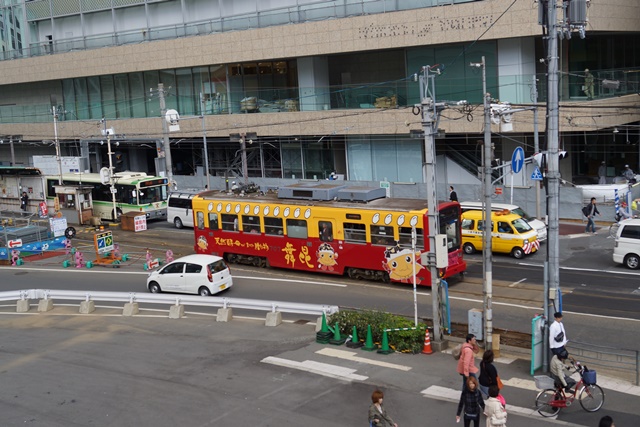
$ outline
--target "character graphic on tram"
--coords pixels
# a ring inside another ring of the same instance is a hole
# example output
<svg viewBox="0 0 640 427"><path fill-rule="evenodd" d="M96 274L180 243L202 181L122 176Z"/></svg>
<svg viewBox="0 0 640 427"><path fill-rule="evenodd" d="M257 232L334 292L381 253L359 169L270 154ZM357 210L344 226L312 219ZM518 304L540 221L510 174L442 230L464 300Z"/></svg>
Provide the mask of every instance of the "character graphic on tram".
<svg viewBox="0 0 640 427"><path fill-rule="evenodd" d="M199 236L197 242L197 246L201 249L205 251L206 251L208 247L208 243L205 236Z"/></svg>
<svg viewBox="0 0 640 427"><path fill-rule="evenodd" d="M405 283L412 283L414 256L416 260L416 274L418 274L423 267L417 260L421 253L417 250L414 254L411 249L403 249L398 245L386 248L384 253L385 259L382 263L384 270L388 272L391 279ZM421 279L416 276L416 283L421 283Z"/></svg>
<svg viewBox="0 0 640 427"><path fill-rule="evenodd" d="M317 260L319 269L325 271L334 271L334 266L338 264L336 260L338 257L338 255L330 244L326 243L322 243L319 247L316 253Z"/></svg>

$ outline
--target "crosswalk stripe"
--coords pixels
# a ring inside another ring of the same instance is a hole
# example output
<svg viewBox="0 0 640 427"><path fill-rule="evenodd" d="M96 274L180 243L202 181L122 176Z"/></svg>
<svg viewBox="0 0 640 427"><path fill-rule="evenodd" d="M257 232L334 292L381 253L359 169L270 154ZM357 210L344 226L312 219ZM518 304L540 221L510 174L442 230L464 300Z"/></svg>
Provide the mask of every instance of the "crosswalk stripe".
<svg viewBox="0 0 640 427"><path fill-rule="evenodd" d="M309 372L329 377L350 381L365 381L369 377L360 375L354 373L356 370L314 361L307 360L300 362L290 360L271 356L263 358L261 362L300 370Z"/></svg>
<svg viewBox="0 0 640 427"><path fill-rule="evenodd" d="M359 353L330 348L323 348L315 352L317 354L363 363L365 363L382 367L405 371L409 371L413 368L407 366L395 364L387 362L369 359L362 357L355 356Z"/></svg>

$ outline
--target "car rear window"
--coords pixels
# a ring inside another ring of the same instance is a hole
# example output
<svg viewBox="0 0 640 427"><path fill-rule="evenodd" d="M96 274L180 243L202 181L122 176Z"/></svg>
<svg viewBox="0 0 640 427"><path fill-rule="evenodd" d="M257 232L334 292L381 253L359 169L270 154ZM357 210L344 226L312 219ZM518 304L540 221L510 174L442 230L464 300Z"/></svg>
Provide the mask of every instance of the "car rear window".
<svg viewBox="0 0 640 427"><path fill-rule="evenodd" d="M640 239L640 226L636 225L625 225L622 230L619 237L623 238Z"/></svg>
<svg viewBox="0 0 640 427"><path fill-rule="evenodd" d="M226 264L223 260L219 260L209 264L209 269L214 273L220 272L223 271L228 268Z"/></svg>

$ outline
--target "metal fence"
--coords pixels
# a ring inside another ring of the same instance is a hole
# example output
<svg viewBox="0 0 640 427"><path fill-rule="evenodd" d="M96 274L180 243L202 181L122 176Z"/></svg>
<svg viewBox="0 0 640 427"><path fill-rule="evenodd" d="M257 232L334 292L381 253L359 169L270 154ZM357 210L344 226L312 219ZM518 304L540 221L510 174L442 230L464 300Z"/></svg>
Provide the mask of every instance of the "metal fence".
<svg viewBox="0 0 640 427"><path fill-rule="evenodd" d="M330 315L339 311L338 306L331 305L313 304L279 301L216 297L206 297L186 295L141 293L129 292L84 291L31 289L27 290L20 290L0 292L0 301L13 301L37 299L84 301L119 302L124 303L143 303L167 305L177 305L200 306L216 308L231 308L271 312L276 312L311 315L319 316L323 314Z"/></svg>
<svg viewBox="0 0 640 427"><path fill-rule="evenodd" d="M572 341L567 345L568 350L572 357L591 368L594 366L604 368L609 373L621 378L630 378L629 372L635 372L635 385L640 385L640 350L623 349L597 345L583 342Z"/></svg>

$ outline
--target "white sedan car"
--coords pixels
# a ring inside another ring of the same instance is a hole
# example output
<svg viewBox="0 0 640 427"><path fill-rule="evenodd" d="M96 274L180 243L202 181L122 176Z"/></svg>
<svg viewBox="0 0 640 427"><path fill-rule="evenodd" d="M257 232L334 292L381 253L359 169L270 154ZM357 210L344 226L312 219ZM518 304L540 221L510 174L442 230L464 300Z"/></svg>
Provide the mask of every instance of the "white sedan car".
<svg viewBox="0 0 640 427"><path fill-rule="evenodd" d="M179 258L157 270L150 273L147 279L147 287L150 293L159 293L163 291L198 294L202 296L209 296L230 288L233 284L233 280L227 265L221 257L209 255L196 254Z"/></svg>

